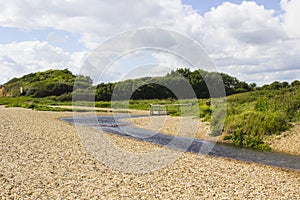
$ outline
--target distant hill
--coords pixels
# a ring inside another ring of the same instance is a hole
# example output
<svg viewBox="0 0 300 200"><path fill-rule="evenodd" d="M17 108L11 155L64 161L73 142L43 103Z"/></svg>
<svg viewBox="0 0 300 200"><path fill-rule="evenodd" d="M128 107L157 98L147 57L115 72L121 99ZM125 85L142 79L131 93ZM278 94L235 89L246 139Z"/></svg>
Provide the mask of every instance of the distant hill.
<svg viewBox="0 0 300 200"><path fill-rule="evenodd" d="M196 70L192 71L186 68L180 68L162 77L146 77L138 79L128 80L116 83L102 83L96 86L96 100L107 101L111 100L112 92L114 100L124 100L128 99L128 94L133 94L130 98L135 100L150 99L166 99L170 98L174 99L178 98L183 99L188 99L196 95L197 98L211 98L206 82L208 81L213 89L214 88L218 87L221 80L217 77L222 77L226 94L228 95L245 92L253 90L257 85L253 83L251 85L239 80L236 78L223 73L213 72L209 72L202 70ZM195 95L191 95L190 92L184 91L188 88L187 83L191 86L195 93ZM176 96L170 89L175 89L180 97Z"/></svg>
<svg viewBox="0 0 300 200"><path fill-rule="evenodd" d="M95 96L97 101L110 101L113 93L117 94L114 99L117 100L123 100L128 99L127 95L129 94L131 99L159 99L176 98L175 94L167 87L178 88L187 83L194 89L195 93L198 98L208 98L210 97L208 89L204 80L210 79L212 83L219 81L216 77L220 75L224 82L226 93L227 95L249 91L253 89L252 85L250 85L226 74L214 72L208 72L201 70L189 71L191 70L185 68L183 69L178 69L162 77L147 77L114 83L101 83L95 86L92 86L92 80L88 77L80 75L74 76L68 69L60 70L49 70L42 72L32 73L18 78L14 78L3 85L6 91L6 93L12 96L28 96L40 98L50 96L61 96L60 100L67 101L72 100L72 93L76 92L76 96L78 100L85 100L94 99L90 96ZM181 98L190 98L189 94L184 94L184 90L182 92ZM73 86L76 82L76 87Z"/></svg>
<svg viewBox="0 0 300 200"><path fill-rule="evenodd" d="M71 73L67 68L63 70L48 70L43 72L31 73L27 75L23 76L19 78L14 78L3 85L8 93L12 96L25 96L40 97L55 96L59 96L63 94L72 93L74 85L76 79L82 78L84 83L85 83L86 87L91 86L92 82L89 77L80 76L76 76Z"/></svg>
<svg viewBox="0 0 300 200"><path fill-rule="evenodd" d="M186 68L180 68L161 77L146 77L118 82L112 83L103 83L93 86L91 78L83 75L73 75L68 69L60 70L49 70L42 72L32 73L18 78L14 78L6 83L1 88L1 94L8 94L11 96L28 96L40 98L51 96L56 96L58 101L71 101L72 97L76 96L75 100L85 100L110 101L114 92L114 100L128 100L129 98L134 100L151 99L176 99L177 97L171 90L175 88L179 88L179 94L181 99L188 99L192 97L189 93L184 91L183 85L189 84L194 91L197 98L211 98L206 82L207 80L213 85L219 81L223 81L225 89L226 95L229 95L261 89L263 90L285 88L291 86L286 82L275 82L269 85L265 85L259 88L253 83L249 84L236 78L224 73L213 72L209 72L202 70L196 70L192 71ZM295 85L300 84L298 80L290 84ZM224 80L220 80L216 77L220 77Z"/></svg>

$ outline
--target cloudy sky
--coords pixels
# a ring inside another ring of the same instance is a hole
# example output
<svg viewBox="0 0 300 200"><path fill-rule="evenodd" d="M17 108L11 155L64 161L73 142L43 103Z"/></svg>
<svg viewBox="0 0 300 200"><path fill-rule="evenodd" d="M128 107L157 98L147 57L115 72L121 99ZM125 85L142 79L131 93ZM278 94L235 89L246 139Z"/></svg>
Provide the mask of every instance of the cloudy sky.
<svg viewBox="0 0 300 200"><path fill-rule="evenodd" d="M47 1L39 0L0 0L0 83L4 83L10 79L29 73L49 69L62 69L67 68L76 74L81 72L82 65L92 52L109 38L113 38L116 34L142 27L155 27L175 31L199 42L216 66L218 71L227 73L247 82L255 82L259 84L270 83L276 80L283 81L291 81L300 78L300 22L300 0L260 0L252 1L230 0L226 1L216 0L130 0L123 1L111 0L51 0ZM130 74L130 71L134 71L133 66L141 66L143 70L147 65L155 75L166 73L160 66L172 65L181 67L185 64L165 52L136 50L129 55L121 57L110 67L102 80L107 81L114 81L120 79L122 74ZM169 38L161 37L159 43L163 43Z"/></svg>

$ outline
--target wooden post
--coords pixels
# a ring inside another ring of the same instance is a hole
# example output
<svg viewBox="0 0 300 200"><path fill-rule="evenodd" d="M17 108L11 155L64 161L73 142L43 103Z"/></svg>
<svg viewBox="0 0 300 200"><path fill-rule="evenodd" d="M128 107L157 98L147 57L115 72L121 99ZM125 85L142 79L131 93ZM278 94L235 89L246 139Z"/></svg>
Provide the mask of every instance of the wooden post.
<svg viewBox="0 0 300 200"><path fill-rule="evenodd" d="M150 115L153 115L153 107L151 103L150 106Z"/></svg>
<svg viewBox="0 0 300 200"><path fill-rule="evenodd" d="M158 115L160 115L160 105L158 105Z"/></svg>

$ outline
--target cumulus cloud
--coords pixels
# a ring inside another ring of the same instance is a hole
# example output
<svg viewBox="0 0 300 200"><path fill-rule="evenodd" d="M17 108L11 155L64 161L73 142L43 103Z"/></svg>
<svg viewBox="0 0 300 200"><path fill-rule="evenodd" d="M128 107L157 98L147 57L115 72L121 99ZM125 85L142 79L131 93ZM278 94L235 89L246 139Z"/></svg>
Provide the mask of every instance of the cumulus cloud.
<svg viewBox="0 0 300 200"><path fill-rule="evenodd" d="M171 66L179 59L185 60L195 66L200 66L210 70L215 67L203 49L193 40L177 32L163 29L153 28L142 28L123 33L112 38L106 41L91 53L82 67L82 73L87 74L94 78L96 76L104 73L106 69L112 63L121 56L127 56L131 54L134 55L135 50L148 50L154 52L155 64ZM126 68L130 68L130 65L121 63L119 69L114 69L118 74L127 70ZM169 57L163 56L158 57L158 54L169 54ZM139 65L150 64L148 63L139 63ZM122 61L126 60L118 60L118 62ZM163 57L169 59L162 59ZM182 67L188 67L183 65Z"/></svg>
<svg viewBox="0 0 300 200"><path fill-rule="evenodd" d="M82 60L86 54L85 52L71 54L62 50L61 48L55 47L46 42L34 41L27 41L25 42L15 43L0 45L0 67L1 71L0 78L0 82L5 82L14 77L23 75L28 73L50 69L61 69L68 68L76 74L79 70Z"/></svg>
<svg viewBox="0 0 300 200"><path fill-rule="evenodd" d="M218 7L212 9L204 15L203 22L206 33L206 37L198 40L201 40L212 58L220 68L219 69L244 80L251 82L256 82L260 84L271 82L275 80L287 80L287 77L273 76L277 72L281 72L286 70L287 72L293 70L298 70L300 65L299 55L299 40L295 38L291 38L291 32L286 29L286 24L290 23L286 17L290 11L286 8L286 12L281 15L276 15L275 10L268 10L263 7L258 5L254 2L244 2L239 5L231 3L224 3ZM295 5L294 0L285 3ZM288 79L292 80L293 76ZM283 22L282 18L286 18Z"/></svg>
<svg viewBox="0 0 300 200"><path fill-rule="evenodd" d="M189 6L182 5L180 0L152 0L154 1L142 0L138 1L134 0L121 1L113 0L100 1L96 0L80 1L82 0L62 1L37 1L33 0L23 1L14 0L10 1L6 1L2 0L2 6L0 14L0 25L4 26L21 28L26 29L40 29L46 27L51 27L56 29L60 29L75 33L80 33L82 36L81 40L89 49L93 49L106 38L123 31L143 26L171 27L179 29L179 31L190 32L197 31L198 23L194 23L201 17Z"/></svg>
<svg viewBox="0 0 300 200"><path fill-rule="evenodd" d="M291 80L295 78L293 71L299 72L300 60L300 26L298 22L299 17L300 4L298 0L281 0L282 12L277 12L263 7L254 2L244 1L240 4L225 2L220 6L213 8L202 16L189 5L183 5L180 0L142 0L138 1L134 0L121 1L113 0L100 1L96 0L83 1L79 0L41 1L30 0L24 1L13 0L9 1L0 0L0 26L7 27L15 27L21 29L40 29L51 28L77 34L81 36L80 42L84 44L87 49L92 50L108 38L120 32L140 27L160 27L174 30L183 33L201 43L211 58L221 70L248 82L267 83L277 80ZM67 66L77 71L81 59L87 54L84 52L71 54L60 48L50 45L46 42L38 42L30 41L22 43L14 43L0 46L0 58L1 69L5 69L7 73L16 76L22 72L27 72L61 66ZM165 65L167 61L178 65L176 59L162 53L156 55L157 64ZM165 45L174 42L168 35L162 35L158 38L150 38L151 43L157 43ZM134 37L135 43L139 42L144 43L150 37ZM59 40L59 36L49 33L49 40ZM117 69L110 73L120 73Z"/></svg>
<svg viewBox="0 0 300 200"><path fill-rule="evenodd" d="M281 0L281 6L284 12L285 12L283 16L284 23L284 27L288 35L292 38L300 38L300 24L298 20L299 20L300 1L294 0Z"/></svg>

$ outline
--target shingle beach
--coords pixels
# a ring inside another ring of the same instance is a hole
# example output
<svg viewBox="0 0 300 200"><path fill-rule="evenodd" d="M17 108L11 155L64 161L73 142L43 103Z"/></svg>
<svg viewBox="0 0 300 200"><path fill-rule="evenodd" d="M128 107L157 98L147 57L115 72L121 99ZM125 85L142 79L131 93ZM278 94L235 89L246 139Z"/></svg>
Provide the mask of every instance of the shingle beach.
<svg viewBox="0 0 300 200"><path fill-rule="evenodd" d="M300 172L222 158L198 155L190 153L184 153L172 163L167 166L157 170L139 174L116 170L98 160L86 149L81 140L75 126L59 120L63 117L71 117L73 113L42 112L19 108L8 108L0 107L0 199L7 199L300 199ZM125 151L143 152L152 151L163 148L155 145L115 135L105 135L119 148ZM91 135L99 132L91 128L85 128Z"/></svg>

